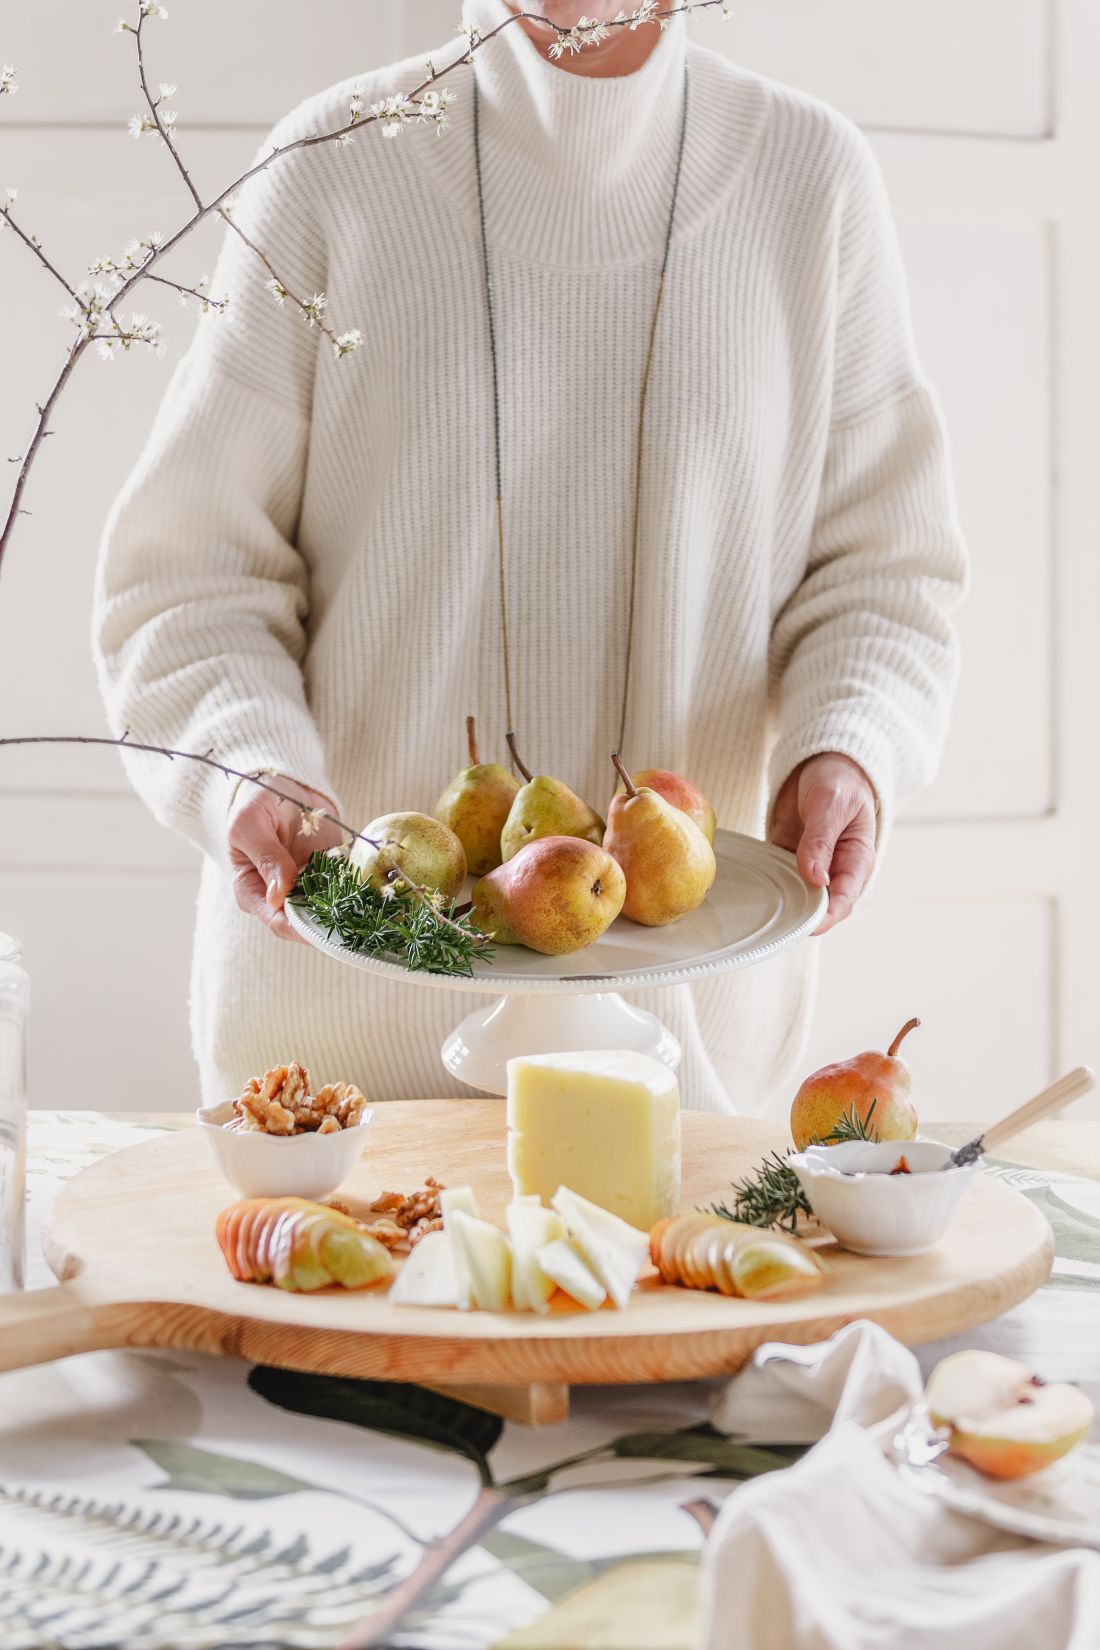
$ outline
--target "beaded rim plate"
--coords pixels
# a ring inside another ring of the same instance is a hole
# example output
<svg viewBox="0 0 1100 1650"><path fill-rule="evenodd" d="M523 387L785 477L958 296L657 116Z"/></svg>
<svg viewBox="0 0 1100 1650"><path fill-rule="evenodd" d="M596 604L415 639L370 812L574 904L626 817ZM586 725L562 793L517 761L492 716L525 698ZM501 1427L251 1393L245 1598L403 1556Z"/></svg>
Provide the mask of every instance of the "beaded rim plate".
<svg viewBox="0 0 1100 1650"><path fill-rule="evenodd" d="M544 956L521 947L500 946L492 963L474 963L472 977L413 972L397 961L355 953L330 935L311 915L287 902L287 915L294 929L319 950L340 961L374 973L418 981L444 989L500 994L508 992L580 994L684 983L753 965L780 953L812 933L827 910L828 892L809 887L797 870L793 854L740 833L718 831L715 841L717 878L701 908L665 928L648 928L619 917L599 940L582 951L559 957Z"/></svg>

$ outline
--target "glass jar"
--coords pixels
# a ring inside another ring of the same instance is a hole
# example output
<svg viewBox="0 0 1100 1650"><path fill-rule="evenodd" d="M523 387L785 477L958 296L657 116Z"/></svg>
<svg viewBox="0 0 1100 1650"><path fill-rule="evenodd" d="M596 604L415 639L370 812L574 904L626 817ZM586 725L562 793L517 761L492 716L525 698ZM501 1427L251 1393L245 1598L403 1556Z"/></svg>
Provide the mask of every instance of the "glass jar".
<svg viewBox="0 0 1100 1650"><path fill-rule="evenodd" d="M25 1150L27 1099L26 1070L26 1031L30 983L22 965L20 944L10 936L0 933L0 1293L20 1289L24 1286L25 1242Z"/></svg>

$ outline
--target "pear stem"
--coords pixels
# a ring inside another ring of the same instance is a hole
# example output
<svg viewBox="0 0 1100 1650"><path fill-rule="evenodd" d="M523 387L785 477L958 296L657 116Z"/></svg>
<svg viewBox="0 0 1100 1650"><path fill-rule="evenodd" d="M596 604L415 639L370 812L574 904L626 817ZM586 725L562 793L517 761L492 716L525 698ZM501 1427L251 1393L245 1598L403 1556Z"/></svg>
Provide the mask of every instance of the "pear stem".
<svg viewBox="0 0 1100 1650"><path fill-rule="evenodd" d="M621 759L619 751L612 752L611 760L624 785L626 793L631 798L635 797L638 793Z"/></svg>
<svg viewBox="0 0 1100 1650"><path fill-rule="evenodd" d="M532 775L518 755L514 732L510 731L506 734L506 739L514 764L527 783L531 782Z"/></svg>
<svg viewBox="0 0 1100 1650"><path fill-rule="evenodd" d="M921 1022L919 1018L914 1017L907 1021L901 1029L889 1047L887 1053L889 1057L894 1057L903 1041L911 1031L920 1026Z"/></svg>
<svg viewBox="0 0 1100 1650"><path fill-rule="evenodd" d="M471 765L478 766L480 762L478 746L476 735L476 724L474 715L467 715L466 720L467 742Z"/></svg>

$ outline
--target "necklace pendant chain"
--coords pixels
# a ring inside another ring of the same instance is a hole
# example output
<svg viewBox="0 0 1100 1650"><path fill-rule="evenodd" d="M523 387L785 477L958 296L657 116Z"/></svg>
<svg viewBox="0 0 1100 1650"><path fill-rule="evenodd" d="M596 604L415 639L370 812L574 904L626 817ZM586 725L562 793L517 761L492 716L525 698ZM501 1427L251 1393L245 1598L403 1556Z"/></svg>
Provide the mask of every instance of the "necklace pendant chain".
<svg viewBox="0 0 1100 1650"><path fill-rule="evenodd" d="M625 741L634 646L644 441L647 402L659 319L662 308L682 167L688 115L688 74L685 62L681 116L669 213L641 384L635 442L635 466L628 595L625 630L623 687L616 749L621 750ZM491 372L494 476L496 499L498 590L506 731L514 731L508 620L507 586L503 504L499 376L494 301L488 249L480 133L480 110L476 70L473 77L473 137L482 261Z"/></svg>

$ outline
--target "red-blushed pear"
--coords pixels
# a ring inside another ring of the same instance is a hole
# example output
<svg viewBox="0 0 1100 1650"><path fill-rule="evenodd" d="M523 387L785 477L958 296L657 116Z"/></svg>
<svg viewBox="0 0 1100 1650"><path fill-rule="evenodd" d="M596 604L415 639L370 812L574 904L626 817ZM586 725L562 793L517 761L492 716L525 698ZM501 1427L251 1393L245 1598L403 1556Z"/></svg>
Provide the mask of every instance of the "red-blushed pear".
<svg viewBox="0 0 1100 1650"><path fill-rule="evenodd" d="M612 856L601 847L575 836L550 836L532 842L476 883L471 893L473 923L480 932L490 934L501 944L519 944L546 955L560 955L578 950L600 938L621 910L626 891L625 875Z"/></svg>
<svg viewBox="0 0 1100 1650"><path fill-rule="evenodd" d="M501 864L501 833L520 785L518 780L499 763L480 763L474 716L467 716L466 721L470 765L459 772L444 791L435 805L434 815L458 837L463 846L470 875L480 877Z"/></svg>
<svg viewBox="0 0 1100 1650"><path fill-rule="evenodd" d="M911 1075L906 1062L898 1057L898 1050L905 1037L921 1023L914 1017L903 1026L885 1054L873 1050L824 1067L810 1075L800 1087L791 1108L790 1127L795 1146L800 1151L813 1142L825 1140L845 1117L853 1112L881 1140L906 1140L916 1137L918 1117L910 1099Z"/></svg>
<svg viewBox="0 0 1100 1650"><path fill-rule="evenodd" d="M603 847L619 862L627 878L623 915L646 926L665 926L701 905L715 878L716 864L713 849L699 825L654 790L637 787L615 752L611 759L625 787L611 802Z"/></svg>
<svg viewBox="0 0 1100 1650"><path fill-rule="evenodd" d="M688 778L672 770L655 768L636 771L632 777L636 789L653 789L673 806L688 815L699 827L712 845L715 839L716 819L714 810L700 789Z"/></svg>
<svg viewBox="0 0 1100 1650"><path fill-rule="evenodd" d="M1087 1436L1095 1416L1091 1402L1076 1386L1046 1383L1023 1363L985 1350L966 1350L946 1357L934 1368L924 1394L933 1424L950 1430L949 1450L987 1475L1004 1480L1033 1474L1065 1455Z"/></svg>
<svg viewBox="0 0 1100 1650"><path fill-rule="evenodd" d="M561 781L546 775L532 775L518 755L514 733L510 732L505 736L515 765L526 782L516 793L501 832L501 858L505 863L522 849L540 838L569 836L601 844L605 823L596 812Z"/></svg>

